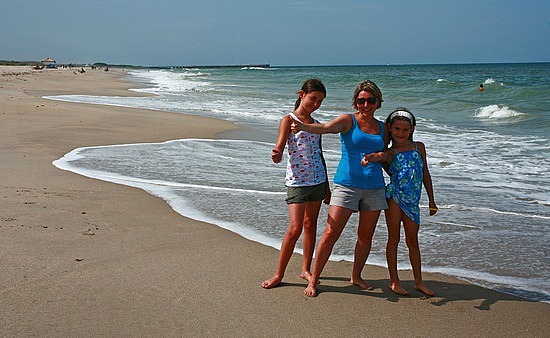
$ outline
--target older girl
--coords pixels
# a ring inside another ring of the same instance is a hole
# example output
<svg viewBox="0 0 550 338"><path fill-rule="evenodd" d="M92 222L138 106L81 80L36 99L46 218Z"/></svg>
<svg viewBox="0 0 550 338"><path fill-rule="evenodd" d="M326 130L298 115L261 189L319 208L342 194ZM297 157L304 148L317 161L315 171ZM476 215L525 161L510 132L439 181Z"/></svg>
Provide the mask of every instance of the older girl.
<svg viewBox="0 0 550 338"><path fill-rule="evenodd" d="M304 132L291 132L291 124L293 120L305 123L318 123L318 121L312 118L311 114L320 107L323 100L326 96L326 90L322 82L317 79L308 79L302 86L293 112L282 118L279 128L277 142L272 151L272 161L278 163L282 160L283 152L286 143L288 150L288 158L286 174L287 197L286 202L288 206L290 223L282 243L277 268L273 277L263 282L262 286L267 289L280 285L297 241L304 229L303 244L303 257L301 277L309 281L311 277L310 268L315 244L318 214L323 200L327 203L330 199L330 193L325 162L322 153L321 136Z"/></svg>

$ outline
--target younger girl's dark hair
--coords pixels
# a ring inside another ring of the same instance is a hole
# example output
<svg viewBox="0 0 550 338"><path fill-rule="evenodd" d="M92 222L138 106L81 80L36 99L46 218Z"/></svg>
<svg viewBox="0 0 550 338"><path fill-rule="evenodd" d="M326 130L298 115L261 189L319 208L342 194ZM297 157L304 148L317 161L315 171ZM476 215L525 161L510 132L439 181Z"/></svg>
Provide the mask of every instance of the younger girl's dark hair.
<svg viewBox="0 0 550 338"><path fill-rule="evenodd" d="M315 91L322 92L325 96L326 98L326 89L322 81L316 78L312 78L307 80L302 84L301 90L308 94ZM297 100L296 100L294 109L296 110L300 106L301 100L299 96Z"/></svg>
<svg viewBox="0 0 550 338"><path fill-rule="evenodd" d="M409 137L410 140L413 140L414 127L416 126L416 119L415 117L410 110L404 107L398 107L393 111L389 114L385 122L387 126L391 126L395 120L401 120L408 121L413 129ZM390 132L389 138L391 142L392 141L393 141L392 137Z"/></svg>

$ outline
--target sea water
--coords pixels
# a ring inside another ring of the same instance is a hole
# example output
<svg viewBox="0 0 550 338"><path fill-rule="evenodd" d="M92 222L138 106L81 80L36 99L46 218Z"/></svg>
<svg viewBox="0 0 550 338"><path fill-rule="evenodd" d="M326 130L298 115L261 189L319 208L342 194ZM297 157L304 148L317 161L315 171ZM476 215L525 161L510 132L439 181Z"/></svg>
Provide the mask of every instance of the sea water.
<svg viewBox="0 0 550 338"><path fill-rule="evenodd" d="M439 213L429 217L425 190L421 202L421 226L419 234L424 271L445 273L486 287L535 300L550 301L550 255L548 226L550 218L550 101L550 63L537 64L405 65L368 66L166 69L131 70L127 79L136 83L135 91L157 95L144 97L130 97L67 95L47 98L57 100L152 109L219 118L235 122L245 128L238 132L229 132L220 139L184 139L155 144L147 143L78 148L53 163L58 167L102 180L138 187L164 199L180 214L234 231L246 238L279 248L288 225L284 181L286 157L281 164L273 164L270 157L280 119L291 111L302 82L311 77L321 78L327 88L327 97L314 116L323 123L342 113L351 113L351 97L356 84L365 79L373 80L382 89L384 102L375 117L383 119L397 106L406 106L416 115L418 123L413 139L425 143ZM334 249L331 259L352 261L358 218L353 215ZM385 266L386 227L383 213L379 221L368 263ZM339 135L323 135L323 147L331 180L340 158ZM403 240L399 250L399 268L410 269L406 245ZM319 220L318 235L322 234L327 208L323 206ZM477 91L480 84L484 85L485 91ZM301 252L299 240L296 251Z"/></svg>

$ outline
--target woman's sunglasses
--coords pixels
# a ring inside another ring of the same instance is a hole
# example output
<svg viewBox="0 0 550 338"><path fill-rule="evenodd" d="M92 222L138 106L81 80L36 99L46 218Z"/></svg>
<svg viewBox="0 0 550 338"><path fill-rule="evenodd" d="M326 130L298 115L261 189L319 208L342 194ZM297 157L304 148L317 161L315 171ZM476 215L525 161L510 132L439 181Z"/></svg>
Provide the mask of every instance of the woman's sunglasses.
<svg viewBox="0 0 550 338"><path fill-rule="evenodd" d="M378 98L376 97L370 97L368 98L358 98L356 99L356 103L359 105L363 105L366 103L370 104L368 105L373 105L378 103Z"/></svg>

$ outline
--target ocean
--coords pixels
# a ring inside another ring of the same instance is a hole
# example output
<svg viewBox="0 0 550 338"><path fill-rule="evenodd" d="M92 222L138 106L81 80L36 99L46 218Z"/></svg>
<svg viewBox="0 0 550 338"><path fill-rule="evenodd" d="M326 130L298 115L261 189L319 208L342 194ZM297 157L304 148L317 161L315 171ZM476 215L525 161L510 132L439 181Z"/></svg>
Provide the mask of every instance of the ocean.
<svg viewBox="0 0 550 338"><path fill-rule="evenodd" d="M447 274L488 288L534 300L550 302L550 255L548 226L550 218L550 63L532 64L398 65L360 66L203 68L143 69L130 71L126 79L136 85L134 91L157 95L144 97L69 95L46 97L53 100L142 108L212 117L231 121L242 126L242 130L226 133L219 139L180 139L163 143L117 144L99 147L88 147L84 144L53 163L56 167L98 179L141 188L164 199L181 215L214 224L237 233L246 238L278 249L288 225L284 180L286 157L281 164L273 164L270 157L280 119L291 111L302 82L311 77L321 78L327 88L327 97L314 116L323 123L342 113L351 113L351 97L357 83L368 78L382 89L384 102L375 117L383 119L397 106L405 106L414 113L418 120L414 138L426 144L429 168L433 179L435 198L440 210L435 216L429 217L425 190L421 200L421 226L419 234L424 271ZM353 215L334 249L331 259L352 261L358 218ZM386 227L383 213L378 224L368 264L385 266ZM340 158L339 135L323 135L323 147L331 180ZM399 269L410 269L403 235L399 251ZM322 233L326 219L327 206L323 206L318 225L318 236ZM266 267L266 278L272 271L273 267ZM477 91L480 84L484 85L485 91ZM295 251L301 253L300 240Z"/></svg>

